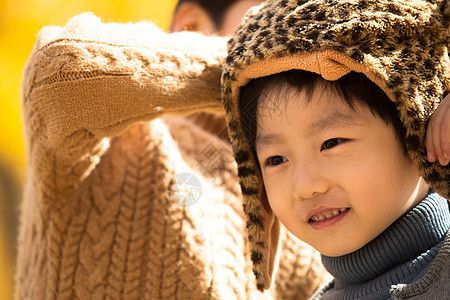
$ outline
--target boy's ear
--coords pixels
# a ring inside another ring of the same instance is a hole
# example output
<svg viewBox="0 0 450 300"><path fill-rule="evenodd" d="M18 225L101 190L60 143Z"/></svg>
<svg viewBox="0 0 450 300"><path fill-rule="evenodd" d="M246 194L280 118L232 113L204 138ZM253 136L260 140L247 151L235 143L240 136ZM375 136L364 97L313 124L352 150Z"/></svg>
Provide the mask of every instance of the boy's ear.
<svg viewBox="0 0 450 300"><path fill-rule="evenodd" d="M172 32L185 31L191 31L200 32L206 35L210 35L216 32L216 29L212 20L207 11L200 6L197 2L193 1L182 3L175 12L172 21L171 30Z"/></svg>

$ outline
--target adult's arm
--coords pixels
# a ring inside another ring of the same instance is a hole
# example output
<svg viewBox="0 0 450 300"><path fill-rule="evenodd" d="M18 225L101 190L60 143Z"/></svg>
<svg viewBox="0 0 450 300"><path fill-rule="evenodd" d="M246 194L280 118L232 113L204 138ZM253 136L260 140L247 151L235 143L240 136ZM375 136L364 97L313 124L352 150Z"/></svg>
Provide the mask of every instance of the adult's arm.
<svg viewBox="0 0 450 300"><path fill-rule="evenodd" d="M53 198L70 193L77 185L95 166L108 144L108 138L118 135L133 122L155 119L165 113L182 115L198 111L221 111L220 86L221 62L226 53L226 39L187 32L169 34L163 32L150 22L131 24L103 23L94 15L87 13L73 18L63 27L46 27L41 30L24 71L22 87L22 101L29 166L28 172L34 173L34 181L43 180L47 182L35 182L36 189L43 186L57 192L55 196L45 198Z"/></svg>

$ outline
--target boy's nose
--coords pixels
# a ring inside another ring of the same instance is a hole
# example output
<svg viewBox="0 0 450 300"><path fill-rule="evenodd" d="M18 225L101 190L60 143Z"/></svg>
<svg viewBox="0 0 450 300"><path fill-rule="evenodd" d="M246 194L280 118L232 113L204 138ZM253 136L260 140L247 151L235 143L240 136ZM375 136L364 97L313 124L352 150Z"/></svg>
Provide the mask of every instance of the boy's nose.
<svg viewBox="0 0 450 300"><path fill-rule="evenodd" d="M296 168L293 181L293 187L294 197L297 199L306 199L313 198L318 195L325 193L329 187L329 182L326 177L324 172L319 168L311 163L305 163L300 166Z"/></svg>

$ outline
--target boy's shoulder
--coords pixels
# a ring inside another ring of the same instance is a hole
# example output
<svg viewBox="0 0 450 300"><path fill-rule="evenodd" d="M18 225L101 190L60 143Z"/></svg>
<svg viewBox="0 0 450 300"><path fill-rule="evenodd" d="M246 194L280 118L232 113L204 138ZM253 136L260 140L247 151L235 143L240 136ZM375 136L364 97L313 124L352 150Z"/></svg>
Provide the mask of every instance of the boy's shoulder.
<svg viewBox="0 0 450 300"><path fill-rule="evenodd" d="M390 290L393 299L450 299L450 230L449 230L437 255L433 262L425 274L418 280L410 284L400 284L392 286L391 291Z"/></svg>

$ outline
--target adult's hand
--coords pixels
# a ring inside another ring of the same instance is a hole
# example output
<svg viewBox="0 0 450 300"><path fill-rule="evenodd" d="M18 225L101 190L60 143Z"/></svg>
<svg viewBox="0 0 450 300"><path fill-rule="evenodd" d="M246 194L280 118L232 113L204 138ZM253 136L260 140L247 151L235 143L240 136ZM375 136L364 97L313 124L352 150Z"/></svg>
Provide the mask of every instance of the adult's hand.
<svg viewBox="0 0 450 300"><path fill-rule="evenodd" d="M430 162L434 162L438 161L441 165L445 166L449 164L450 154L450 93L441 101L436 111L432 115L429 122L427 129L426 139L427 157Z"/></svg>

